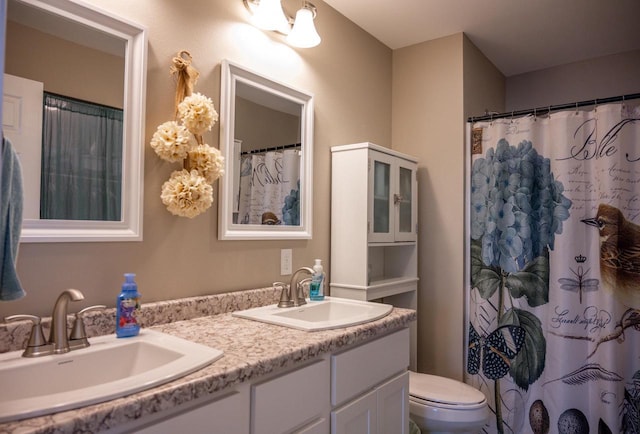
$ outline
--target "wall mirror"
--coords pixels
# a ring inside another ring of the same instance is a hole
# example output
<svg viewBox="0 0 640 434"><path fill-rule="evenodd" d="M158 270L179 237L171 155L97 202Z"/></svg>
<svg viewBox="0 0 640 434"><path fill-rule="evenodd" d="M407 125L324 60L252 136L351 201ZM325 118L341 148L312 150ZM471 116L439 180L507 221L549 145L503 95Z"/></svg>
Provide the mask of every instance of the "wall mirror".
<svg viewBox="0 0 640 434"><path fill-rule="evenodd" d="M24 206L21 242L134 241L142 240L142 218L144 133L147 39L146 28L78 0L8 0L3 109L3 131L16 148L23 168Z"/></svg>
<svg viewBox="0 0 640 434"><path fill-rule="evenodd" d="M225 60L222 63L220 117L220 146L225 158L225 174L220 181L219 230L219 239L310 239L312 235L313 104L313 96Z"/></svg>

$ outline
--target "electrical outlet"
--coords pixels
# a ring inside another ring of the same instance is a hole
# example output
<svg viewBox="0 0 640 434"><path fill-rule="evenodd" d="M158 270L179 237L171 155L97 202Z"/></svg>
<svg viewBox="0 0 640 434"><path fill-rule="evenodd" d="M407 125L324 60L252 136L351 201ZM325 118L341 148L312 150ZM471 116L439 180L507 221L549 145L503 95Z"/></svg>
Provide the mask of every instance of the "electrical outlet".
<svg viewBox="0 0 640 434"><path fill-rule="evenodd" d="M281 276L288 275L292 275L292 249L281 249Z"/></svg>

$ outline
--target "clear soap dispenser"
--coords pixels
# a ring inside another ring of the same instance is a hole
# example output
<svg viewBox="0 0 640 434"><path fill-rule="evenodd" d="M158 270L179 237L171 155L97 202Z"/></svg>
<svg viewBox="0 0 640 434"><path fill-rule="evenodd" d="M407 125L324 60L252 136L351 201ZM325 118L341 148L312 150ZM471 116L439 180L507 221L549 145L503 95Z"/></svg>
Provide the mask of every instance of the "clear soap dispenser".
<svg viewBox="0 0 640 434"><path fill-rule="evenodd" d="M313 267L313 274L311 280L309 297L311 301L319 301L324 300L325 292L324 288L325 282L325 274L321 263L321 259L315 259L315 263Z"/></svg>

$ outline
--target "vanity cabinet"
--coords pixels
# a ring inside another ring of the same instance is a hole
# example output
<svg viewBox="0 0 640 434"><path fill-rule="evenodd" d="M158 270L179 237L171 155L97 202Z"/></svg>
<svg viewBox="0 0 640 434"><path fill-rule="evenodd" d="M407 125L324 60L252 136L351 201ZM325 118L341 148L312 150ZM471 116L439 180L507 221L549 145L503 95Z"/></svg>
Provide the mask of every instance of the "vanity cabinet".
<svg viewBox="0 0 640 434"><path fill-rule="evenodd" d="M409 329L403 329L337 353L324 355L294 368L271 374L248 383L242 383L230 391L224 391L211 397L204 397L160 413L142 418L110 432L114 433L159 434L180 432L218 434L294 434L408 433L409 409L408 405L409 379L407 369L409 362Z"/></svg>
<svg viewBox="0 0 640 434"><path fill-rule="evenodd" d="M409 331L406 329L387 336L365 345L331 356L332 367L331 378L332 391L331 396L332 411L331 416L331 434L365 433L369 434L382 433L408 433L409 409L409 374L406 369L409 363Z"/></svg>
<svg viewBox="0 0 640 434"><path fill-rule="evenodd" d="M417 265L417 161L414 157L366 142L332 147L331 220L331 249L330 296L370 301L377 300L399 307L417 309L418 270ZM416 367L417 332L414 324L412 328L411 347L411 369Z"/></svg>

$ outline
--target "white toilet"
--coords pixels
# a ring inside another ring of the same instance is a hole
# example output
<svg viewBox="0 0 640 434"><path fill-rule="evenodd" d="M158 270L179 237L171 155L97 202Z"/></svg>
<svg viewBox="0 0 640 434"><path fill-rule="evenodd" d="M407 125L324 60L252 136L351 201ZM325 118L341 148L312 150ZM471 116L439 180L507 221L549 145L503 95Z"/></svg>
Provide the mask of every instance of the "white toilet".
<svg viewBox="0 0 640 434"><path fill-rule="evenodd" d="M488 420L489 414L487 402L483 393L469 385L452 379L426 374L410 372L409 400L410 408L410 418L421 429L422 434L447 433L479 433Z"/></svg>

